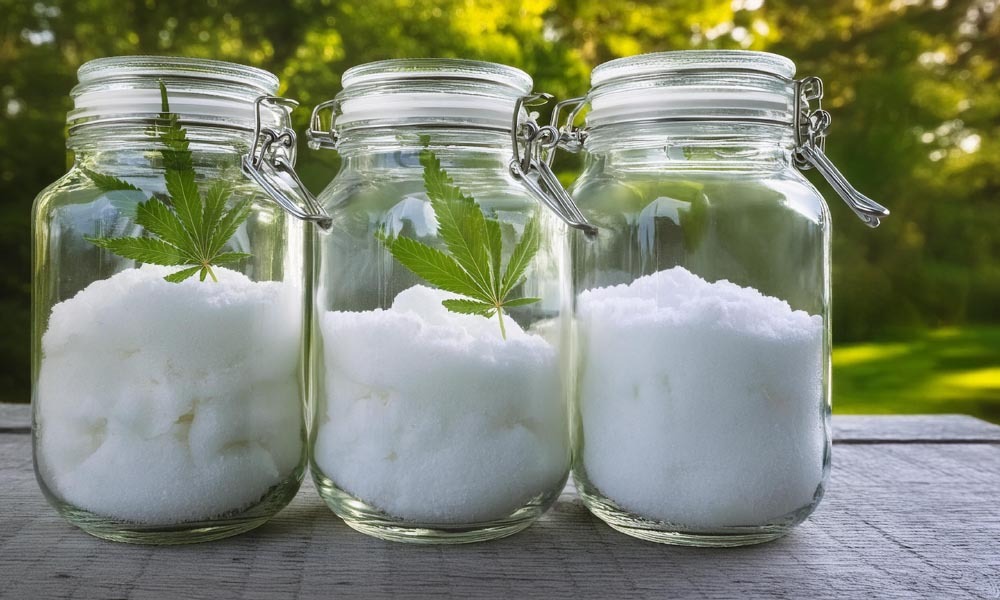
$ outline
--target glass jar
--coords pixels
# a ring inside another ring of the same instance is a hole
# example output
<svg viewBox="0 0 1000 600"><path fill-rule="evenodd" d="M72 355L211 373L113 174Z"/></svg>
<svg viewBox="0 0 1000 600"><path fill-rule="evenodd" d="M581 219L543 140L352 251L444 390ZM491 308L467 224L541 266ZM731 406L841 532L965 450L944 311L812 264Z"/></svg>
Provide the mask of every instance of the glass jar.
<svg viewBox="0 0 1000 600"><path fill-rule="evenodd" d="M565 484L570 462L564 374L569 294L568 253L562 224L529 190L539 190L536 149L526 138L540 131L521 106L533 83L528 75L509 66L463 60L411 59L369 63L346 71L341 94L313 111L312 146L336 148L342 159L341 170L318 198L329 213L333 225L314 240L314 302L311 351L315 410L311 433L311 470L321 496L337 515L358 531L389 540L434 543L473 542L509 535L529 526L556 498ZM527 165L526 171L511 167L513 144ZM324 109L332 108L335 122L323 129Z"/></svg>
<svg viewBox="0 0 1000 600"><path fill-rule="evenodd" d="M229 63L179 58L133 56L92 60L81 67L69 119L68 147L76 158L68 173L40 193L34 204L33 325L33 446L37 479L48 501L71 523L96 536L117 541L164 544L203 541L237 534L262 524L291 500L299 487L305 465L304 420L304 228L243 173L244 156L252 150L270 154L257 135L288 132L289 116L265 102L277 90L278 78L262 70ZM292 149L285 147L278 164L293 164Z"/></svg>
<svg viewBox="0 0 1000 600"><path fill-rule="evenodd" d="M817 165L872 226L888 211L854 191L822 155L822 140L830 115L808 108L822 93L817 79L793 81L794 63L774 54L738 51L697 51L651 54L615 60L594 69L590 94L578 104L590 106L584 130L562 127L563 146L586 150L586 168L570 190L581 211L601 232L592 240L578 238L573 245L573 276L578 346L573 475L584 502L593 513L619 531L648 540L682 545L725 546L763 542L783 535L813 512L823 494L830 467L830 214L821 195L796 168Z"/></svg>

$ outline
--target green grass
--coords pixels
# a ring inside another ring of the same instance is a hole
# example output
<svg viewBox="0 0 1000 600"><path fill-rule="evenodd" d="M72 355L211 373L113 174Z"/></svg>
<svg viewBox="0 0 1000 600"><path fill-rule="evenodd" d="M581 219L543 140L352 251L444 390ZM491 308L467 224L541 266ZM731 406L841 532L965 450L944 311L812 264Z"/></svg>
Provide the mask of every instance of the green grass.
<svg viewBox="0 0 1000 600"><path fill-rule="evenodd" d="M924 413L965 413L1000 424L1000 326L978 326L974 327L942 329L917 335L910 341L835 346L833 357L833 405L835 414Z"/></svg>

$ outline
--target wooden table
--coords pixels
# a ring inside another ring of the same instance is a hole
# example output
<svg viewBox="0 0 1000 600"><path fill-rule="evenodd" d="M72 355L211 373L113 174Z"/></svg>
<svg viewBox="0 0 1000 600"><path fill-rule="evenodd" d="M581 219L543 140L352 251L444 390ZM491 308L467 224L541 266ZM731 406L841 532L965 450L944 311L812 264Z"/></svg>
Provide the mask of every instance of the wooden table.
<svg viewBox="0 0 1000 600"><path fill-rule="evenodd" d="M295 501L268 524L246 535L207 544L173 547L129 546L94 539L62 521L44 500L34 481L26 406L0 406L0 597L29 600L49 598L257 598L408 597L588 598L679 597L710 598L1000 598L1000 428L967 416L835 417L834 469L828 493L816 514L787 537L761 546L717 550L669 547L636 540L616 532L589 515L569 487L542 521L514 537L478 545L421 547L384 542L353 532L328 511L307 480Z"/></svg>

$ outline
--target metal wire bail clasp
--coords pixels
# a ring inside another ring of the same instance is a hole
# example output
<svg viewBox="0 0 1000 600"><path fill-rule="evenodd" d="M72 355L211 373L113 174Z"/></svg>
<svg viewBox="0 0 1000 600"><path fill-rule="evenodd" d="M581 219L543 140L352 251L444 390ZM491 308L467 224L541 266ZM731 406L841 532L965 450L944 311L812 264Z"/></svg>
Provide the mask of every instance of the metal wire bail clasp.
<svg viewBox="0 0 1000 600"><path fill-rule="evenodd" d="M534 106L548 101L553 97L541 93L520 97L515 104L512 120L511 131L513 157L510 163L510 173L520 181L541 201L571 227L583 231L587 237L592 238L597 235L598 229L588 222L568 193L550 168L550 155L560 141L560 132L551 125L542 127L530 116L522 122L520 118L521 109L526 106Z"/></svg>
<svg viewBox="0 0 1000 600"><path fill-rule="evenodd" d="M830 113L822 109L821 100L824 93L822 80L817 77L808 77L794 81L795 93L794 127L796 138L796 147L793 153L793 159L796 166L804 170L815 167L855 214L871 227L877 227L882 219L890 214L888 209L867 197L854 188L825 154L825 139L832 120ZM812 101L816 101L818 107L814 111L811 106Z"/></svg>
<svg viewBox="0 0 1000 600"><path fill-rule="evenodd" d="M340 102L336 99L331 99L316 105L311 114L309 127L306 132L307 142L308 147L313 150L324 149L336 149L339 142L339 135L334 128L337 116L340 109ZM330 124L328 128L323 127L322 113L328 108L330 112Z"/></svg>
<svg viewBox="0 0 1000 600"><path fill-rule="evenodd" d="M588 102L587 97L576 97L560 101L554 106L550 121L550 125L558 130L559 136L558 147L574 153L578 152L582 149L587 136L587 130L574 125L577 117ZM569 111L565 125L559 126L561 112L568 107ZM550 152L547 157L547 163L551 165L556 152Z"/></svg>
<svg viewBox="0 0 1000 600"><path fill-rule="evenodd" d="M316 223L325 230L331 226L331 218L302 182L293 168L293 160L296 138L294 131L287 127L262 126L262 107L266 104L279 107L283 111L299 105L295 100L274 96L259 96L255 102L255 128L253 145L241 159L243 172L266 191L285 211L302 220Z"/></svg>

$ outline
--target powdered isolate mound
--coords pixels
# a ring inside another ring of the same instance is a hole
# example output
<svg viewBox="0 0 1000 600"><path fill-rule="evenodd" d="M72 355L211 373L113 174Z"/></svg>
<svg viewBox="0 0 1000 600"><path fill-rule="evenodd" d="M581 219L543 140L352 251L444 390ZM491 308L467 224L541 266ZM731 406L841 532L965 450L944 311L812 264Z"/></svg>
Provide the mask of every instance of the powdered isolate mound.
<svg viewBox="0 0 1000 600"><path fill-rule="evenodd" d="M823 325L821 317L793 310L783 301L725 281L710 283L677 266L639 279L630 284L585 291L579 295L578 314L582 348L579 405L583 428L583 463L586 478L600 493L628 511L649 519L693 527L749 526L766 524L811 504L822 480L825 442L824 421Z"/></svg>
<svg viewBox="0 0 1000 600"><path fill-rule="evenodd" d="M562 481L568 468L567 431L556 349L541 336L524 331L508 318L507 341L501 339L496 319L450 313L440 303L453 295L418 285L400 293L390 309L361 312L327 312L321 319L327 373L314 460L338 487L393 517L424 523L476 523L506 517L540 494L548 493Z"/></svg>
<svg viewBox="0 0 1000 600"><path fill-rule="evenodd" d="M65 502L103 516L145 523L171 523L208 518L251 505L276 484L289 477L299 464L302 448L298 370L300 350L300 292L291 285L273 282L257 283L234 271L218 268L219 283L188 280L177 285L161 279L171 269L147 266L126 270L94 284L53 308L42 344L43 356L36 395L39 468L49 488Z"/></svg>

